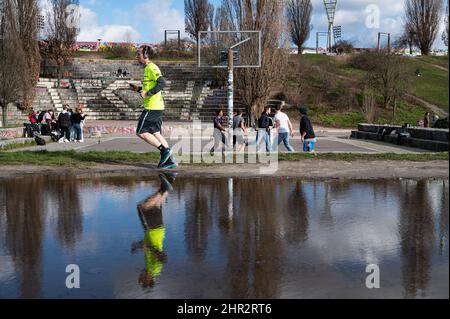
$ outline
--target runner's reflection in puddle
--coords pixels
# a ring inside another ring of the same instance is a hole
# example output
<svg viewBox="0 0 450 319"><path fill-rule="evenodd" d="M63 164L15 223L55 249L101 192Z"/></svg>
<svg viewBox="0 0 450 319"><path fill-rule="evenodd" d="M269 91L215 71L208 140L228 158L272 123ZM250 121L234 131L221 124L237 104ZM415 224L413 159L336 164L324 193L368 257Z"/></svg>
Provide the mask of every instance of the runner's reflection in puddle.
<svg viewBox="0 0 450 319"><path fill-rule="evenodd" d="M141 272L138 282L144 288L149 288L154 286L155 280L162 272L163 266L166 261L167 257L164 252L163 247L165 236L165 227L163 222L162 207L169 194L173 189L172 185L175 180L176 174L165 173L159 175L161 184L157 193L149 197L137 205L138 214L145 232L143 241L132 243L132 253L134 254L139 250L143 250L145 259L145 264L146 268Z"/></svg>

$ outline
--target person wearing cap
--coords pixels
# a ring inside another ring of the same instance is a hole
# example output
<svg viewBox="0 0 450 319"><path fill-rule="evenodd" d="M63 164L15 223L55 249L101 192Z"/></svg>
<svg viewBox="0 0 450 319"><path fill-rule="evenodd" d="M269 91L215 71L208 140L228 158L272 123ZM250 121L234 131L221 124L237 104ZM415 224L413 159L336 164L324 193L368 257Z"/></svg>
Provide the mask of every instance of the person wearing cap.
<svg viewBox="0 0 450 319"><path fill-rule="evenodd" d="M303 151L315 154L316 135L314 131L313 126L308 116L308 109L305 107L301 107L299 110L301 118L300 121L300 133L303 146Z"/></svg>

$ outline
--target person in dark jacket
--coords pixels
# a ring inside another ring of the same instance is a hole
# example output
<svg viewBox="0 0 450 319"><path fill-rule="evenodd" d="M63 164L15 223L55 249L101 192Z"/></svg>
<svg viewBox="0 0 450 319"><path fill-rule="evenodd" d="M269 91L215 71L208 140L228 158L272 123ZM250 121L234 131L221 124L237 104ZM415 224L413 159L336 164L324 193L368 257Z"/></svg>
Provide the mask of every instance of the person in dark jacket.
<svg viewBox="0 0 450 319"><path fill-rule="evenodd" d="M59 141L60 143L65 142L69 142L70 140L70 127L72 126L70 113L68 111L68 107L66 104L63 108L63 112L60 113L58 117L58 126L60 130L61 134L60 140Z"/></svg>
<svg viewBox="0 0 450 319"><path fill-rule="evenodd" d="M269 107L265 107L264 111L258 121L258 128L256 144L257 144L257 148L259 151L259 146L261 142L261 140L264 140L266 147L266 151L270 153L272 149L271 146L270 132L273 126L273 121L270 117L271 112L271 108Z"/></svg>
<svg viewBox="0 0 450 319"><path fill-rule="evenodd" d="M82 138L82 134L81 123L86 117L88 115L83 115L83 112L81 108L76 108L75 112L72 114L71 119L71 120L75 134L75 142L81 143Z"/></svg>
<svg viewBox="0 0 450 319"><path fill-rule="evenodd" d="M301 118L300 121L300 133L303 146L303 151L315 154L316 135L314 131L313 126L308 116L308 111L306 107L303 107L299 109L299 110Z"/></svg>
<svg viewBox="0 0 450 319"><path fill-rule="evenodd" d="M226 143L227 143L225 133L226 132L225 123L224 113L223 110L218 110L217 112L216 110L216 115L214 118L214 134L213 132L214 140L214 145L209 152L214 153L217 149L221 148L223 153L225 151Z"/></svg>

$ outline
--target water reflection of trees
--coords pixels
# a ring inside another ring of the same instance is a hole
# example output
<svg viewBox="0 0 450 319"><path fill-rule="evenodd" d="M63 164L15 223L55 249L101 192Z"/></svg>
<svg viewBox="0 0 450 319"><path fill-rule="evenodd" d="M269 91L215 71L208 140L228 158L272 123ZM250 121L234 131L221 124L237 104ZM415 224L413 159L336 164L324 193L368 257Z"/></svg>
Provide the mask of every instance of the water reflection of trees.
<svg viewBox="0 0 450 319"><path fill-rule="evenodd" d="M74 248L76 243L81 237L83 230L83 216L79 190L79 183L81 182L76 179L72 179L62 179L52 182L47 185L50 197L55 199L57 216L56 219L56 232L59 242L63 247L70 248Z"/></svg>
<svg viewBox="0 0 450 319"><path fill-rule="evenodd" d="M439 212L440 216L439 217L439 255L443 255L445 250L449 248L445 246L448 245L449 238L448 236L449 228L449 188L448 181L443 181L441 185L440 203Z"/></svg>
<svg viewBox="0 0 450 319"><path fill-rule="evenodd" d="M15 271L19 279L20 298L39 298L41 293L43 240L45 232L45 220L49 217L56 220L56 231L57 237L62 245L72 247L82 232L82 214L79 194L78 181L75 179L39 177L27 177L27 178L7 182L2 184L5 206L4 213L7 218L0 218L5 220L4 230L5 246L14 263Z"/></svg>
<svg viewBox="0 0 450 319"><path fill-rule="evenodd" d="M308 238L309 219L308 212L307 198L306 198L302 183L301 181L296 181L295 186L292 192L288 193L287 207L284 211L285 217L284 224L285 222L285 238L288 244L299 244L305 242Z"/></svg>
<svg viewBox="0 0 450 319"><path fill-rule="evenodd" d="M433 212L428 204L427 181L408 181L403 184L403 188L402 195L398 197L401 204L399 229L401 241L402 256L403 264L403 282L406 298L416 297L420 290L423 298L430 279L431 261L436 238L435 239L434 219Z"/></svg>
<svg viewBox="0 0 450 319"><path fill-rule="evenodd" d="M185 204L186 214L184 234L186 247L189 257L193 258L197 261L203 261L207 250L208 240L208 236L211 226L210 205L218 205L220 197L218 193L221 188L214 180L204 180L194 179L186 184L182 184L181 187L190 189L191 197Z"/></svg>
<svg viewBox="0 0 450 319"><path fill-rule="evenodd" d="M19 281L20 298L36 298L40 296L42 273L41 265L42 253L42 243L44 235L44 218L42 188L43 190L43 179L38 177L29 177L25 180L9 181L1 186L5 191L6 223L5 246L13 261L14 265Z"/></svg>

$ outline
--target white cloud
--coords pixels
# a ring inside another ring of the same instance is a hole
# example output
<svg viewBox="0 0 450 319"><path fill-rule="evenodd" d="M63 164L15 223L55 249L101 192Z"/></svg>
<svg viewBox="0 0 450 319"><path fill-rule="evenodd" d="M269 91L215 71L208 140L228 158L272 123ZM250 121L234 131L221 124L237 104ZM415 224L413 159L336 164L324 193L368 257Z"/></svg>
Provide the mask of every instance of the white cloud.
<svg viewBox="0 0 450 319"><path fill-rule="evenodd" d="M378 32L388 32L392 34L393 40L402 33L403 27L404 1L394 0L338 0L335 19L335 25L341 25L343 38L352 41L356 47L375 47ZM311 0L314 7L312 21L314 27L307 45L310 46L315 46L315 32L320 31L327 31L328 25L323 0ZM365 9L370 5L374 5L378 7L380 11L380 29L375 29L368 28L365 23L367 16ZM443 47L440 33L434 47Z"/></svg>
<svg viewBox="0 0 450 319"><path fill-rule="evenodd" d="M146 40L148 39L152 42L161 42L164 38L164 30L181 30L182 37L186 36L185 33L184 18L184 14L173 7L173 0L148 0L135 7L136 19L142 27L140 29Z"/></svg>
<svg viewBox="0 0 450 319"><path fill-rule="evenodd" d="M80 9L81 18L80 21L80 33L78 37L78 41L97 41L97 39L102 39L102 41L115 42L120 42L125 40L125 36L128 32L130 34L133 40L137 41L140 37L140 33L133 28L132 26L128 25L113 24L109 25L99 25L97 18L97 13L87 8L81 6Z"/></svg>

